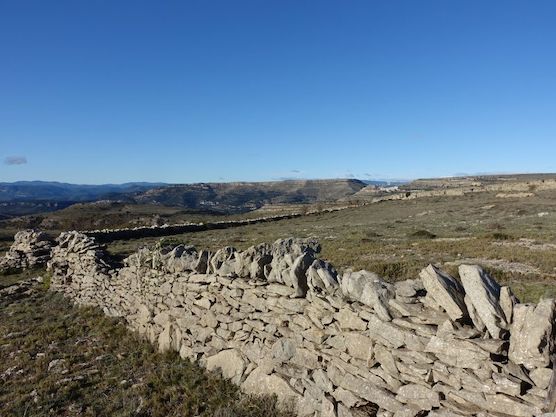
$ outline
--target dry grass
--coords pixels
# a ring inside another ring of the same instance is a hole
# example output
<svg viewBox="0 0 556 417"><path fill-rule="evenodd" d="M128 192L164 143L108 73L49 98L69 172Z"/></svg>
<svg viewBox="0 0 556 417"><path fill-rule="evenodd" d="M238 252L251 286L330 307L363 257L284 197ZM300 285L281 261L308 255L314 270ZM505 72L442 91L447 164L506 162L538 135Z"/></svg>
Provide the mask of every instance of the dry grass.
<svg viewBox="0 0 556 417"><path fill-rule="evenodd" d="M213 250L230 245L242 250L254 244L292 236L318 238L323 246L322 256L342 270L347 268L372 270L389 280L415 278L420 270L429 263L442 264L470 259L500 260L508 263L508 268L494 271L499 280L512 282L524 300L533 301L543 287L548 289L542 293L550 294L550 289L556 282L556 250L552 248L541 251L521 246L497 245L496 242L512 242L525 237L541 243L556 243L556 192L543 192L532 198L500 199L491 194L474 194L462 197L438 197L413 200L384 202L337 212L223 230L214 230L168 237L165 243L172 244L184 243ZM124 256L143 246L155 245L157 238L112 242L108 247L113 253ZM512 273L511 268L517 264L536 272L528 274ZM538 217L540 212L549 212L547 216ZM531 292L529 286L535 287Z"/></svg>
<svg viewBox="0 0 556 417"><path fill-rule="evenodd" d="M288 417L293 414L278 410L275 398L245 396L240 394L238 388L214 374L208 373L191 362L182 360L174 353L158 354L148 342L139 339L118 320L106 317L100 310L92 308L75 308L59 295L39 288L32 295L17 300L6 297L0 299L1 319L0 324L0 416L143 416L147 417L188 416Z"/></svg>

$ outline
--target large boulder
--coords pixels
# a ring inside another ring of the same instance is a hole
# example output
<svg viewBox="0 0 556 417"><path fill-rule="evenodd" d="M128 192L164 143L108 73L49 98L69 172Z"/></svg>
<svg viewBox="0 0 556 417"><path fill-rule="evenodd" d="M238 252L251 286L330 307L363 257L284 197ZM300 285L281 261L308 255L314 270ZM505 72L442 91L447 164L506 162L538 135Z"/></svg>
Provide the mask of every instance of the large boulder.
<svg viewBox="0 0 556 417"><path fill-rule="evenodd" d="M431 297L448 315L454 321L467 317L468 314L464 299L465 295L464 289L457 280L432 265L429 265L420 272L420 277L427 292L427 296Z"/></svg>
<svg viewBox="0 0 556 417"><path fill-rule="evenodd" d="M500 304L500 285L493 279L480 267L476 265L461 265L459 268L459 273L467 298L467 306L468 310L474 310L481 321L485 326L492 338L501 338L508 327L504 312Z"/></svg>
<svg viewBox="0 0 556 417"><path fill-rule="evenodd" d="M513 310L513 322L511 329L509 356L510 360L517 364L521 364L530 369L547 367L551 360L550 355L554 349L555 323L556 314L555 310L556 304L554 299L546 299L540 301L537 305L527 304L517 304Z"/></svg>

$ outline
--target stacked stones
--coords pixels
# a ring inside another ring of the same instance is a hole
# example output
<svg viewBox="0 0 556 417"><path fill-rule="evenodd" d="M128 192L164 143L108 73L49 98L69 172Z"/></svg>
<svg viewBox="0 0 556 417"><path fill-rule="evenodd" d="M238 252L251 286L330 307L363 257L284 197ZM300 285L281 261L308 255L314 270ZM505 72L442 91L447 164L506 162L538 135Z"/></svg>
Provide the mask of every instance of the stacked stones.
<svg viewBox="0 0 556 417"><path fill-rule="evenodd" d="M69 295L78 303L98 305L109 314L125 317L129 325L163 350L177 350L182 357L198 361L209 370L218 370L248 393L276 394L282 403L293 403L299 416L352 417L370 415L385 417L446 416L541 416L547 410L553 411L551 355L554 350L555 300L543 300L538 305L520 304L508 287L501 287L478 266L460 266L461 282L432 266L425 268L417 279L389 284L368 271L346 271L341 278L330 264L316 257L320 248L317 242L287 239L252 247L242 253L228 246L213 254L184 246L140 251L126 259L124 268L110 271L96 264L103 254L92 257L82 246L98 248L87 236L72 234L72 244L60 244L50 265L54 273L53 286Z"/></svg>
<svg viewBox="0 0 556 417"><path fill-rule="evenodd" d="M55 286L62 286L66 294L72 298L79 299L81 304L101 306L100 302L103 298L99 298L99 291L104 295L111 293L109 287L111 266L104 247L100 245L92 238L77 232L63 232L56 240L57 245L52 248L51 259L47 262L48 269L52 274L51 283Z"/></svg>
<svg viewBox="0 0 556 417"><path fill-rule="evenodd" d="M0 270L7 269L24 269L42 266L46 264L50 257L51 248L53 242L46 233L34 230L24 230L15 234L14 238L14 242L3 258L0 258Z"/></svg>

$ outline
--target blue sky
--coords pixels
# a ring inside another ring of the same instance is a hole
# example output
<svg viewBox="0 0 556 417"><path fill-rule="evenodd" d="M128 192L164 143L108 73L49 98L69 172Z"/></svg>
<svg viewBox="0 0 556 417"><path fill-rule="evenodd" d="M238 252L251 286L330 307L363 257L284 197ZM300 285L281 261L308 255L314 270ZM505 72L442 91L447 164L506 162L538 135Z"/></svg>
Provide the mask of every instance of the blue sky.
<svg viewBox="0 0 556 417"><path fill-rule="evenodd" d="M370 178L415 178L481 172L556 172L556 1L329 1L323 0L235 1L0 1L0 181L41 179L81 183L140 181L183 182L347 177Z"/></svg>

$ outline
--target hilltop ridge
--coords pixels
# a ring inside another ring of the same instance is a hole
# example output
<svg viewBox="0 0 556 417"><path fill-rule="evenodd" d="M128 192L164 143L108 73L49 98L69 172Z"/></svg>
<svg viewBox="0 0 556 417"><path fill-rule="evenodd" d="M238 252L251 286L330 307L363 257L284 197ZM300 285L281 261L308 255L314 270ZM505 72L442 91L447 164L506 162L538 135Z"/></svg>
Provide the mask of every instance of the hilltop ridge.
<svg viewBox="0 0 556 417"><path fill-rule="evenodd" d="M319 179L317 180L293 180L258 182L203 183L176 185L148 190L134 197L135 202L143 204L157 204L195 209L208 209L229 212L240 212L256 209L268 204L287 204L325 202L334 201L354 194L366 186L364 182L354 179Z"/></svg>

